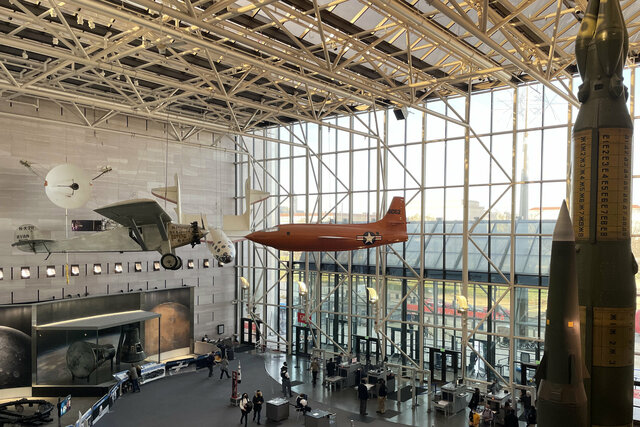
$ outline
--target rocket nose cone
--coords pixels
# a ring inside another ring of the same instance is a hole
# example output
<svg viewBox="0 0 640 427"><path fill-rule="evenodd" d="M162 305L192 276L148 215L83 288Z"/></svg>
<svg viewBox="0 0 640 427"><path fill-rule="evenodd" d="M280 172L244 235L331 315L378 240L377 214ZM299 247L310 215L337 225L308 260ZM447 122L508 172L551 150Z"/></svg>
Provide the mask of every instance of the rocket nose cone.
<svg viewBox="0 0 640 427"><path fill-rule="evenodd" d="M573 227L566 202L563 200L560 211L553 234L553 241L575 241Z"/></svg>
<svg viewBox="0 0 640 427"><path fill-rule="evenodd" d="M247 239L257 243L263 243L264 237L265 237L265 233L263 232L255 232L248 234L246 237Z"/></svg>

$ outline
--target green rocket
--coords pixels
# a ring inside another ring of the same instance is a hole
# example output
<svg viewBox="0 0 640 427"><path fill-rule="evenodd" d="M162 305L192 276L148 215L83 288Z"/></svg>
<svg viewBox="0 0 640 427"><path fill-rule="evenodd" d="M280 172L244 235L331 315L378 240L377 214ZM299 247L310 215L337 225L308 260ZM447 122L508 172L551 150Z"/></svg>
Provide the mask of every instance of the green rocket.
<svg viewBox="0 0 640 427"><path fill-rule="evenodd" d="M574 128L573 143L572 214L576 242L582 351L589 377L584 380L588 406L589 426L631 426L633 418L634 321L636 292L634 276L637 271L637 265L631 251L631 214L632 144L633 124L626 105L628 90L623 84L622 74L628 50L628 35L618 0L590 0L576 40L576 56L578 68L583 81L577 94L581 105Z"/></svg>

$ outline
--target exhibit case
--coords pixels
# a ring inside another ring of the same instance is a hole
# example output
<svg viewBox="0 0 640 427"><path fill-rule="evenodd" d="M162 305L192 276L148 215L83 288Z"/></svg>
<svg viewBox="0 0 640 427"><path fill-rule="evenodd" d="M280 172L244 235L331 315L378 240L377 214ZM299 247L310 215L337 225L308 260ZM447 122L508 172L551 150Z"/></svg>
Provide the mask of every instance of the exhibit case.
<svg viewBox="0 0 640 427"><path fill-rule="evenodd" d="M139 331L146 329L145 324L156 323L152 328L159 331L160 314L136 310L82 318L36 326L36 385L96 385L111 382L113 373L129 368L131 364L142 364L146 362L159 362L158 338L156 341L156 349L152 350L153 358L149 358L145 351L146 344Z"/></svg>
<svg viewBox="0 0 640 427"><path fill-rule="evenodd" d="M62 394L71 390L77 395L82 388L84 395L91 395L93 387L98 395L106 385L113 381L113 373L129 369L131 365L162 361L168 358L190 353L193 349L193 324L194 292L192 287L177 288L65 299L38 303L0 306L0 390L4 396L49 395L51 387L57 387Z"/></svg>

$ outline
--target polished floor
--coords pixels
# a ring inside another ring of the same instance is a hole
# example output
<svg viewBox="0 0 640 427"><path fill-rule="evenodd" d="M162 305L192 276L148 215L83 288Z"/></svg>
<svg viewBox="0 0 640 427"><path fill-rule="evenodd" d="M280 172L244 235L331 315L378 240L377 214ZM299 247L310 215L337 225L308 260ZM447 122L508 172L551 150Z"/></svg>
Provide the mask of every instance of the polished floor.
<svg viewBox="0 0 640 427"><path fill-rule="evenodd" d="M467 427L466 410L452 417L445 417L440 413L427 411L426 396L419 396L419 406L412 410L410 401L397 405L388 400L387 409L399 412L388 419L376 414L375 400L369 401L368 416L359 416L355 391L350 389L332 392L319 385L313 388L307 359L297 359L276 353L254 354L241 352L235 360L230 362L230 370L235 370L241 365L242 381L238 388L240 393L245 392L252 395L257 388L263 391L265 400L281 396L281 384L277 381L282 363L286 360L289 366L293 383L301 382L292 388L294 395L290 402L295 403L296 394L303 392L309 395L310 407L328 410L336 414L337 426L424 426ZM239 425L240 411L228 403L231 392L231 380L225 378L220 380L217 368L212 378L208 378L208 371L204 369L194 373L186 373L155 381L143 386L141 393L125 395L114 404L113 411L99 421L99 426L151 426L158 427L182 425L191 426L224 426ZM289 419L278 423L266 422L263 409L263 424L283 426L304 425L304 419L291 407Z"/></svg>

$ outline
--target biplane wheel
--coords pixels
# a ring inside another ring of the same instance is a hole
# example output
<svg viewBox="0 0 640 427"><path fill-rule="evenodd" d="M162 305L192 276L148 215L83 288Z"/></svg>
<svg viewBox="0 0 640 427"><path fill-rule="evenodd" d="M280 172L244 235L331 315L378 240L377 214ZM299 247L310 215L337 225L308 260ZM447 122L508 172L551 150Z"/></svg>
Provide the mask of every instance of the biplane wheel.
<svg viewBox="0 0 640 427"><path fill-rule="evenodd" d="M176 265L174 268L174 270L178 270L182 268L183 263L181 257L177 257L178 261L177 267Z"/></svg>
<svg viewBox="0 0 640 427"><path fill-rule="evenodd" d="M167 253L162 256L160 261L163 268L170 270L176 270L181 263L180 258L175 255L171 253Z"/></svg>

